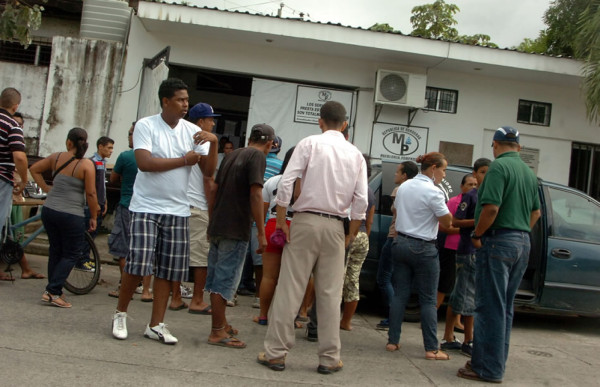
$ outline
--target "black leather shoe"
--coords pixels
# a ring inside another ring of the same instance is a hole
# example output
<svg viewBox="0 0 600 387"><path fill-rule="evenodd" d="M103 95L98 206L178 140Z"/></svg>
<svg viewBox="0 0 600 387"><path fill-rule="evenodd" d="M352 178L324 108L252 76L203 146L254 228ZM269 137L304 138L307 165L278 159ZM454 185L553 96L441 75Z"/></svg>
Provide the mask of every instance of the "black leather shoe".
<svg viewBox="0 0 600 387"><path fill-rule="evenodd" d="M318 342L318 333L315 331L310 330L307 326L306 334L305 336L307 341L312 342Z"/></svg>

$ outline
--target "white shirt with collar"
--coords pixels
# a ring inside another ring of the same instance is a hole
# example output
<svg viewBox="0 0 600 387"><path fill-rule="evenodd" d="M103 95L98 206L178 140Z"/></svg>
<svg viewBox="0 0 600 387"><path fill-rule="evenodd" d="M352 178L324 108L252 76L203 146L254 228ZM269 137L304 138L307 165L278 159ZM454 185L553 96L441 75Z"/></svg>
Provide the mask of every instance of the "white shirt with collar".
<svg viewBox="0 0 600 387"><path fill-rule="evenodd" d="M402 184L398 189L394 203L397 215L395 225L396 231L417 238L427 240L435 240L437 236L439 223L438 218L450 213L446 205L443 192L435 185L433 180L427 176L420 173L418 175Z"/></svg>

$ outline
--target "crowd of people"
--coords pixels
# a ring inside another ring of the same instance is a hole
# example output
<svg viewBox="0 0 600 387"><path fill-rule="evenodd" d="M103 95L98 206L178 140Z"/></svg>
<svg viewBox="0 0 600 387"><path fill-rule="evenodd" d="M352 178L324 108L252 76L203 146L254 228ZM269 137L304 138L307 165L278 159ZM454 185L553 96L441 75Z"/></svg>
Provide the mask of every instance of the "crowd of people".
<svg viewBox="0 0 600 387"><path fill-rule="evenodd" d="M318 122L323 134L306 137L289 149L282 161L277 157L283 141L267 123L252 125L247 146L234 150L229 140L220 141L213 131L217 114L208 103L198 103L190 109L187 84L171 77L161 83L158 94L162 112L133 122L128 133L130 150L120 153L109 180L122 188L109 241L109 250L119 262L121 278L119 287L108 295L119 298L112 319L112 334L116 339L127 340L128 305L139 286L143 301L152 302L152 311L143 336L171 346L179 341L165 323L166 308L212 316L206 343L239 350L247 346L226 318L227 305L234 305L248 255L256 281L256 307L261 310L254 321L267 327L263 351L257 355L257 362L275 371L284 371L287 354L295 344L295 332L312 304L306 338L318 342L318 373L329 374L342 370L340 329L352 330L352 321L359 299L359 275L368 251L376 199L368 184L371 161L347 140L347 113L343 105L332 100L322 105ZM399 351L403 317L410 294L418 292L425 359L449 360L448 351L457 350L472 358L458 372L458 377L491 382L502 382L508 354L514 296L528 263L529 231L540 216L536 177L519 158L519 132L510 126L497 129L492 144L495 161L477 159L472 172L463 178L460 195L449 199L438 185L444 177L448 162L443 154L431 151L415 160L399 163L394 179L392 226L381 252L377 281L389 315L376 327L389 330L386 351ZM93 158L84 158L89 142L84 128L70 129L62 152L52 154L29 167L33 179L48 195L42 210L42 220L49 238L48 283L40 300L63 309L73 307L61 290L72 268L81 263L84 231L96 232L107 210L105 179L106 159L111 156L114 140L101 136ZM0 228L8 216L13 192L19 195L28 179L23 132L14 118L22 98L15 88L6 88L0 96ZM437 333L437 308L449 296L443 340L439 345ZM194 282L190 305L182 301L181 282ZM464 343L454 336L455 329L464 329ZM49 186L42 175L51 171L53 184ZM23 278L41 274L23 269Z"/></svg>

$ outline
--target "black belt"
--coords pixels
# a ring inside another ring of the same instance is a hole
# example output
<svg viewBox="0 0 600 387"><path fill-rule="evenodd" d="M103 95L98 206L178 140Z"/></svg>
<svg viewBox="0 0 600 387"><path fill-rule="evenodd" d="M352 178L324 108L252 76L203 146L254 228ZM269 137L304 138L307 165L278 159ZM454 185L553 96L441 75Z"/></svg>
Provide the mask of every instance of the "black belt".
<svg viewBox="0 0 600 387"><path fill-rule="evenodd" d="M405 238L416 240L427 243L435 244L436 242L436 240L426 240L401 233L402 232L397 232L398 236L401 236Z"/></svg>
<svg viewBox="0 0 600 387"><path fill-rule="evenodd" d="M335 219L341 221L345 220L341 217L340 216L322 213L318 212L310 211L303 211L303 213L307 213L331 219Z"/></svg>
<svg viewBox="0 0 600 387"><path fill-rule="evenodd" d="M496 236L511 233L527 233L526 231L514 229L491 229L493 230L488 230L482 235L487 236Z"/></svg>

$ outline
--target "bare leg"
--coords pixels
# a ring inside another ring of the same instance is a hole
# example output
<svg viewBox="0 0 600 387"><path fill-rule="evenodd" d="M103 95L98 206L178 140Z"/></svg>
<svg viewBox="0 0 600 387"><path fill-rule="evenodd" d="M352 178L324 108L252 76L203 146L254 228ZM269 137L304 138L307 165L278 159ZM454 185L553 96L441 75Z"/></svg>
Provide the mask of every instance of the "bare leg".
<svg viewBox="0 0 600 387"><path fill-rule="evenodd" d="M153 299L151 288L152 275L147 275L149 276L144 276L142 280L142 287L143 289L141 299L144 300L149 300Z"/></svg>
<svg viewBox="0 0 600 387"><path fill-rule="evenodd" d="M353 316L355 313L358 303L358 301L352 301L348 302L344 302L344 304L343 315L340 324L340 328L344 330L351 331L352 329L351 320Z"/></svg>
<svg viewBox="0 0 600 387"><path fill-rule="evenodd" d="M260 292L260 288L263 275L263 266L261 265L256 265L255 267L254 265L255 280L256 290L255 297L260 297L259 292Z"/></svg>
<svg viewBox="0 0 600 387"><path fill-rule="evenodd" d="M465 343L469 342L473 340L474 317L475 316L464 316L464 329L465 333L464 340Z"/></svg>
<svg viewBox="0 0 600 387"><path fill-rule="evenodd" d="M456 316L452 311L452 309L450 305L447 306L445 325L445 329L443 339L447 341L447 342L451 342L454 341L454 334L455 316Z"/></svg>
<svg viewBox="0 0 600 387"><path fill-rule="evenodd" d="M229 327L227 323L225 315L226 309L226 300L220 295L215 293L211 293L210 296L212 312L212 328L208 340L211 342L217 342L230 337L227 331ZM239 346L244 347L245 343L239 340L233 340L227 345L232 346Z"/></svg>
<svg viewBox="0 0 600 387"><path fill-rule="evenodd" d="M279 276L281 261L281 254L266 252L263 255L263 262L259 293L260 301L260 317L267 317Z"/></svg>
<svg viewBox="0 0 600 387"><path fill-rule="evenodd" d="M194 279L194 283L193 296L190 305L190 310L203 310L210 305L204 301L204 289L206 282L207 271L207 267L193 267Z"/></svg>
<svg viewBox="0 0 600 387"><path fill-rule="evenodd" d="M25 254L24 253L21 260L19 263L22 272L21 274L21 278L23 279L27 279L32 278L41 279L45 278L45 276L32 270L26 258Z"/></svg>
<svg viewBox="0 0 600 387"><path fill-rule="evenodd" d="M173 309L174 308L178 308L185 304L182 298L181 294L181 290L180 288L181 282L177 281L168 281L172 284L170 290L172 293L170 306L169 307ZM158 279L159 278L155 278L155 288L156 288L156 283ZM156 289L155 289L155 293L156 293Z"/></svg>
<svg viewBox="0 0 600 387"><path fill-rule="evenodd" d="M445 293L437 292L437 298L436 309L440 309L439 308L443 302L445 297Z"/></svg>
<svg viewBox="0 0 600 387"><path fill-rule="evenodd" d="M303 300L299 313L298 313L300 317L306 318L308 315L308 311L312 305L314 300L314 278L311 276L308 282Z"/></svg>
<svg viewBox="0 0 600 387"><path fill-rule="evenodd" d="M454 326L459 329L462 330L464 330L465 329L462 323L461 322L461 315L459 314L455 314L455 319Z"/></svg>
<svg viewBox="0 0 600 387"><path fill-rule="evenodd" d="M155 277L154 282L154 293L152 313L150 324L150 328L151 327L157 326L159 323L164 322L164 318L168 302L170 292L174 282L161 278Z"/></svg>
<svg viewBox="0 0 600 387"><path fill-rule="evenodd" d="M132 275L126 272L122 273L121 285L117 307L117 311L122 312L126 312L129 304L138 285L138 284L142 277L136 275Z"/></svg>

